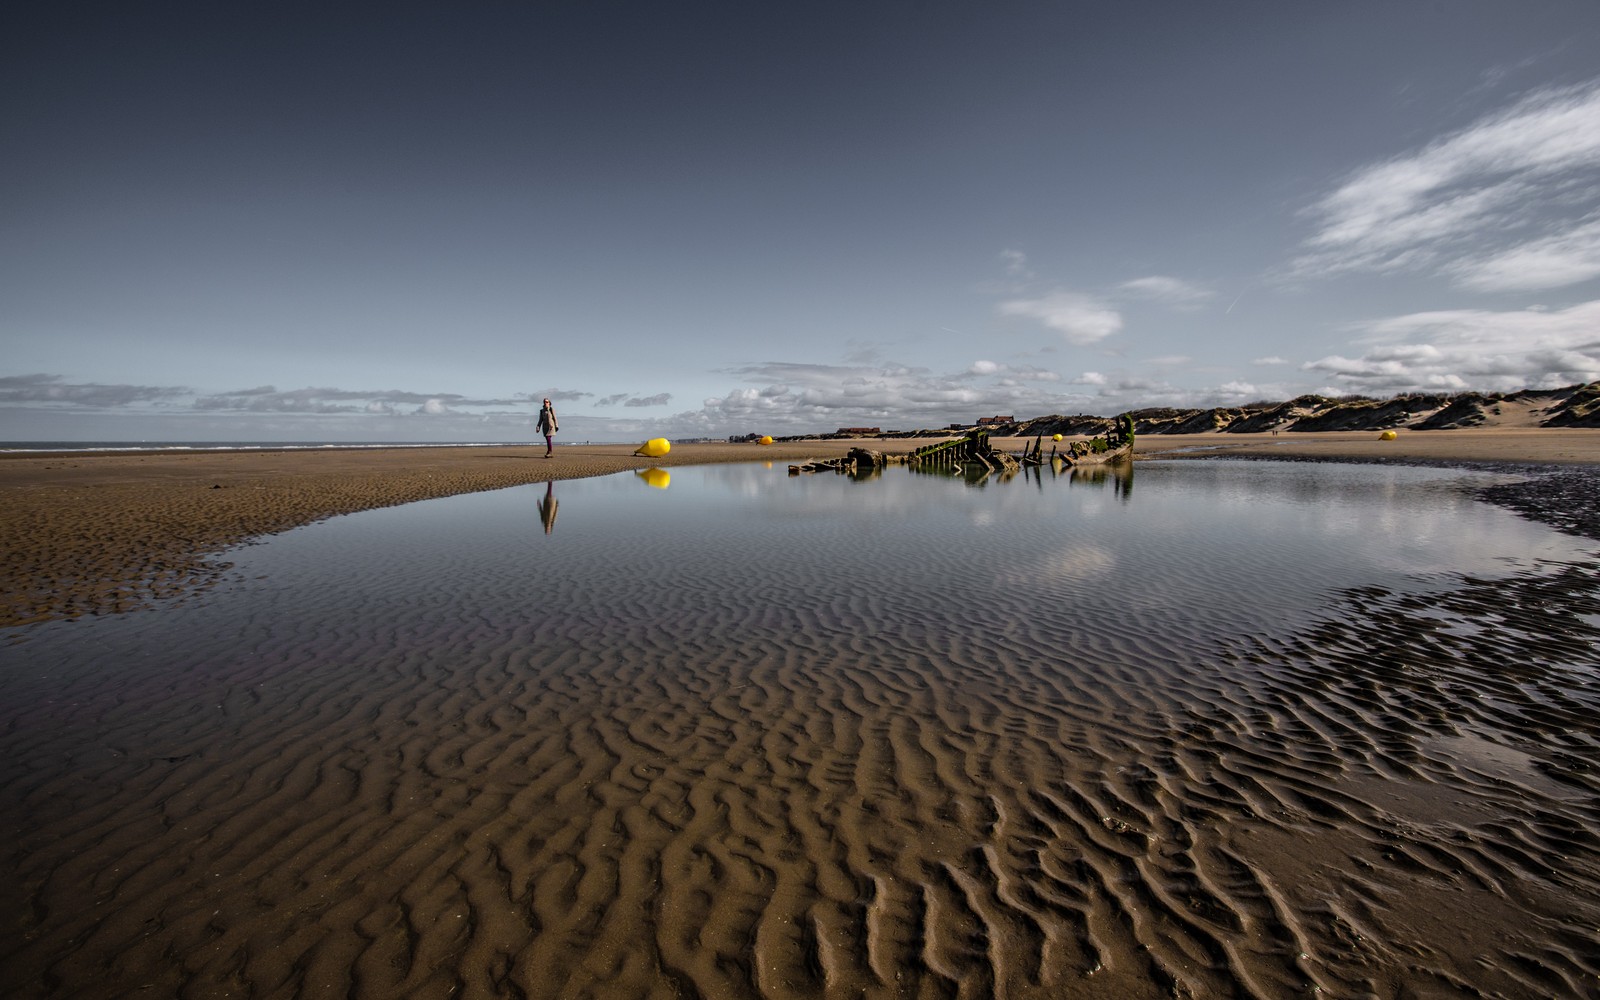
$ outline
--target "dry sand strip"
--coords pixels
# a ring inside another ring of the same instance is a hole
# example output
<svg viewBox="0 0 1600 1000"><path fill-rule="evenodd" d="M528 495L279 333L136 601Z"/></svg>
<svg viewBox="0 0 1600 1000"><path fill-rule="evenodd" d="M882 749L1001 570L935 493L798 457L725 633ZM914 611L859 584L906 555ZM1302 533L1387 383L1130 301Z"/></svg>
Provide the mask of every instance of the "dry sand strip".
<svg viewBox="0 0 1600 1000"><path fill-rule="evenodd" d="M903 454L927 439L891 439L862 442L823 441L778 442L770 446L718 443L681 445L659 460L634 457L632 445L562 445L548 461L537 446L116 453L0 454L0 494L5 512L0 531L0 626L131 610L155 599L183 596L215 583L229 566L215 557L235 545L335 515L440 497L558 479L581 478L646 467L757 461L786 462L842 455L855 443ZM1370 461L1600 463L1600 431L1509 428L1401 433L1397 441L1380 441L1376 432L1294 434L1145 436L1138 443L1142 457L1246 456ZM998 443L1021 450L1026 441Z"/></svg>

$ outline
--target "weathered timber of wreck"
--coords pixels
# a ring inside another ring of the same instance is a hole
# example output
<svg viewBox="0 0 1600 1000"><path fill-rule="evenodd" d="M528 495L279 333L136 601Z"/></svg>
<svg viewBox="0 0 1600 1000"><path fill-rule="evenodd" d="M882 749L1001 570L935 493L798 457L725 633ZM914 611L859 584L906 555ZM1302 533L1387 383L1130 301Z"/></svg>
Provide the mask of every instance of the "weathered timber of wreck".
<svg viewBox="0 0 1600 1000"><path fill-rule="evenodd" d="M1131 414L1125 413L1112 419L1104 433L1086 440L1075 441L1066 447L1059 457L1071 465L1082 464L1099 464L1131 456L1135 440L1135 423ZM1042 465L1042 439L1036 439L1034 450ZM1051 458L1057 458L1056 449L1052 447Z"/></svg>
<svg viewBox="0 0 1600 1000"><path fill-rule="evenodd" d="M988 431L971 431L959 437L920 447L905 455L896 457L856 446L841 458L813 460L788 466L790 475L827 471L860 474L878 470L889 464L904 464L922 471L983 471L1011 475L1026 466L1040 466L1048 463L1068 466L1102 464L1131 455L1134 441L1134 424L1131 415L1125 414L1111 420L1103 433L1087 440L1076 441L1059 450L1053 445L1046 457L1041 435L1017 457L994 448Z"/></svg>
<svg viewBox="0 0 1600 1000"><path fill-rule="evenodd" d="M981 466L998 473L1013 473L1022 467L1017 459L992 447L988 431L972 431L959 438L917 448L907 456L907 464L922 468L965 468L969 466Z"/></svg>
<svg viewBox="0 0 1600 1000"><path fill-rule="evenodd" d="M855 446L845 456L831 459L816 459L789 466L789 475L827 471L831 471L857 474L880 469L889 464L906 462L905 456L895 456Z"/></svg>

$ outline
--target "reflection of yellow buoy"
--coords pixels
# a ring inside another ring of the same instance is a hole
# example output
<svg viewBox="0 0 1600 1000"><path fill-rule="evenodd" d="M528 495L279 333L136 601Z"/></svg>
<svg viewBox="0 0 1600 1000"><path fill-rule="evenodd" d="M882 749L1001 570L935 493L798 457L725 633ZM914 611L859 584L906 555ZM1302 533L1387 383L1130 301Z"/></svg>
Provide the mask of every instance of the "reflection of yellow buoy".
<svg viewBox="0 0 1600 1000"><path fill-rule="evenodd" d="M633 454L637 456L659 457L667 454L670 450L670 442L664 438L655 438L647 441Z"/></svg>
<svg viewBox="0 0 1600 1000"><path fill-rule="evenodd" d="M1059 442L1063 439L1063 435L1059 433L1053 434L1053 441Z"/></svg>
<svg viewBox="0 0 1600 1000"><path fill-rule="evenodd" d="M1391 429L1383 431L1380 435L1380 440L1387 441L1397 440L1397 432Z"/></svg>
<svg viewBox="0 0 1600 1000"><path fill-rule="evenodd" d="M759 444L764 445L771 445L773 442L773 438L769 435L764 435L759 438Z"/></svg>
<svg viewBox="0 0 1600 1000"><path fill-rule="evenodd" d="M670 484L670 474L665 470L653 467L648 469L636 471L636 475L644 480L647 485L660 489L667 489Z"/></svg>

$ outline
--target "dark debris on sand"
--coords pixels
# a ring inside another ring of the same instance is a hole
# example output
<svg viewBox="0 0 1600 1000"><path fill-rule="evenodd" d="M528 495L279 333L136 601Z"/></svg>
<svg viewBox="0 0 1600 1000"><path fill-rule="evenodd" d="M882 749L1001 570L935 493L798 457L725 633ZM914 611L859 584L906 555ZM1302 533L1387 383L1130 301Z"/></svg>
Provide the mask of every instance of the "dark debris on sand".
<svg viewBox="0 0 1600 1000"><path fill-rule="evenodd" d="M1479 488L1477 495L1488 501L1514 510L1531 519L1569 533L1600 540L1600 468L1580 466L1555 468L1530 468L1527 480Z"/></svg>

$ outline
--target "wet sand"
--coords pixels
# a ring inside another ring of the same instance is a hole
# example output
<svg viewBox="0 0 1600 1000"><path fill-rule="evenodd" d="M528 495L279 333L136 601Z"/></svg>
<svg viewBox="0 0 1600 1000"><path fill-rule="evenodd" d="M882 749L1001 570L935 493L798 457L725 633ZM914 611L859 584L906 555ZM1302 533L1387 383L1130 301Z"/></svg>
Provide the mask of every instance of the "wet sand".
<svg viewBox="0 0 1600 1000"><path fill-rule="evenodd" d="M631 445L559 446L553 459L543 459L543 446L464 448L350 449L218 452L0 454L0 503L7 510L0 531L0 627L80 615L114 613L193 593L217 582L229 567L219 553L247 541L340 514L529 483L596 476L630 469L755 460L782 461L843 454L848 447L822 442L804 446L682 445L660 459L633 458Z"/></svg>
<svg viewBox="0 0 1600 1000"><path fill-rule="evenodd" d="M1162 637L1124 626L1092 634L1042 615L1022 594L997 594L985 614L1006 626L982 638L887 620L879 633L830 637L825 622L787 631L748 620L735 645L704 659L695 636L731 612L679 596L664 618L684 617L683 634L627 617L500 626L468 616L438 637L421 628L374 637L354 612L341 635L303 639L274 622L271 643L242 649L236 634L197 634L181 662L141 661L136 681L117 671L31 670L28 640L11 646L0 721L6 939L0 943L0 986L13 997L1061 997L1600 996L1600 797L1600 569L1576 564L1554 575L1462 585L1431 600L1373 590L1343 596L1323 626L1289 641L1245 635L1212 650L1203 633ZM547 463L526 449L0 460L10 512L36 510L34 566L74 596L97 592L63 573L48 546L76 544L111 575L160 569L164 587L194 586L175 561L335 513L521 483L672 463L823 457L844 446L702 446L651 464L613 448L574 449ZM1370 435L1344 441L1246 442L1245 449L1282 457L1532 462L1560 457L1456 437L1372 453ZM474 635L493 635L492 656L457 664L449 650ZM1187 437L1140 440L1145 455L1208 443ZM373 648L403 650L401 658L364 660ZM1561 449L1600 443L1591 431Z"/></svg>

